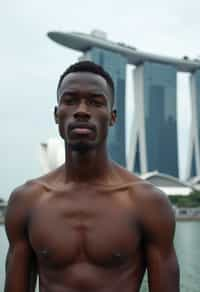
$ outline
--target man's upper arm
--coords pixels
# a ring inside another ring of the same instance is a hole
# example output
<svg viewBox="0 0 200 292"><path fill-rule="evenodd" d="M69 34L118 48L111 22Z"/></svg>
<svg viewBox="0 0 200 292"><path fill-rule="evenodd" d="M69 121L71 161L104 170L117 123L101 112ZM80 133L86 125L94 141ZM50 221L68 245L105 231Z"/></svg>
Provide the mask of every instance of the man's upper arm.
<svg viewBox="0 0 200 292"><path fill-rule="evenodd" d="M35 261L33 252L29 244L27 230L28 199L26 196L25 188L20 188L12 193L9 201L6 216L6 231L9 243L9 246L6 263L6 271L5 292L30 292L34 291L35 282L36 278L35 267Z"/></svg>
<svg viewBox="0 0 200 292"><path fill-rule="evenodd" d="M175 220L173 211L171 206L168 200L164 194L158 191L154 191L150 196L148 208L148 211L146 212L144 225L145 235L145 247L148 275L149 288L151 292L179 292L179 270L178 263L176 255L174 248L173 242L175 227Z"/></svg>

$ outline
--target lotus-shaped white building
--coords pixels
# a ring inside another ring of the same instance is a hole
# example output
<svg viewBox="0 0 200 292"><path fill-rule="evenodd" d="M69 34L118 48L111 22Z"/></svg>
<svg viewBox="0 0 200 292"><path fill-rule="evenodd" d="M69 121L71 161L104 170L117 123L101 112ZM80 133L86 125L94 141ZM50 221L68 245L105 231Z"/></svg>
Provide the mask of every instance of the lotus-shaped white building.
<svg viewBox="0 0 200 292"><path fill-rule="evenodd" d="M47 173L52 170L64 163L65 158L64 143L61 139L57 138L49 138L47 141L40 143L39 153L39 157L40 163L42 170L43 174Z"/></svg>

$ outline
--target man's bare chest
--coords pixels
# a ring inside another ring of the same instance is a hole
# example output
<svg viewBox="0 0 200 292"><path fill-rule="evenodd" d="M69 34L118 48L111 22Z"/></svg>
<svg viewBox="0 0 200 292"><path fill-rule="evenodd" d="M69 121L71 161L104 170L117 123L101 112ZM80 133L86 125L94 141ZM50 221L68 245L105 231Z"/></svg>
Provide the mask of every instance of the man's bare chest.
<svg viewBox="0 0 200 292"><path fill-rule="evenodd" d="M75 190L65 194L50 194L40 201L32 211L29 222L29 236L32 247L40 260L50 262L55 265L65 265L80 261L89 261L98 265L111 264L118 261L118 264L122 263L134 256L138 248L141 237L136 215L133 207L126 194L109 195L82 188L79 191Z"/></svg>

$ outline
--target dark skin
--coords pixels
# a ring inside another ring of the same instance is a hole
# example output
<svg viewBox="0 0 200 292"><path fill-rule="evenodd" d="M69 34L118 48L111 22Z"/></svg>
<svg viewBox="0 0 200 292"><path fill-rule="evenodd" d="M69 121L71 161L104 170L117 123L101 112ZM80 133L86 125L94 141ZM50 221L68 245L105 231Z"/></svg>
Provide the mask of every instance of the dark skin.
<svg viewBox="0 0 200 292"><path fill-rule="evenodd" d="M59 128L60 134L65 141L66 153L66 161L64 165L44 176L29 182L18 188L12 193L9 203L6 219L6 228L10 246L7 259L5 292L35 292L36 275L39 275L39 286L40 292L95 292L138 292L146 269L148 273L149 291L154 292L179 292L179 272L177 260L173 245L175 222L172 209L165 195L150 184L144 181L113 162L107 157L106 142L108 128L115 123L116 115L111 106L111 91L105 79L97 74L83 72L81 73L71 73L64 78L59 91L59 101L55 111L55 118Z"/></svg>

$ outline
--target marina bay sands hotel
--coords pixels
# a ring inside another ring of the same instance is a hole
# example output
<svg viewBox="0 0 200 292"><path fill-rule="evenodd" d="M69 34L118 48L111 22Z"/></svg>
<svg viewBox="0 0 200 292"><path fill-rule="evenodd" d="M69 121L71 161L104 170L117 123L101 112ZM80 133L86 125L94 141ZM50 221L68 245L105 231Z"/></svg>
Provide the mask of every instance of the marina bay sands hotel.
<svg viewBox="0 0 200 292"><path fill-rule="evenodd" d="M111 128L109 137L108 148L112 159L138 173L144 173L156 170L162 173L171 175L177 177L179 176L178 164L177 121L177 72L190 72L190 80L191 116L192 117L189 141L189 147L187 153L187 165L186 176L189 177L200 175L200 61L190 60L186 58L181 59L161 56L148 53L138 50L134 47L123 44L110 41L102 31L94 31L90 34L72 32L68 33L56 32L49 32L48 35L50 39L66 47L83 52L83 59L89 59L102 66L110 73L114 81L116 92L116 96L115 107L118 113L118 120L115 127ZM134 94L135 109L133 115L133 123L131 128L130 147L130 153L126 157L125 116L125 96L126 64L136 65L133 70Z"/></svg>

